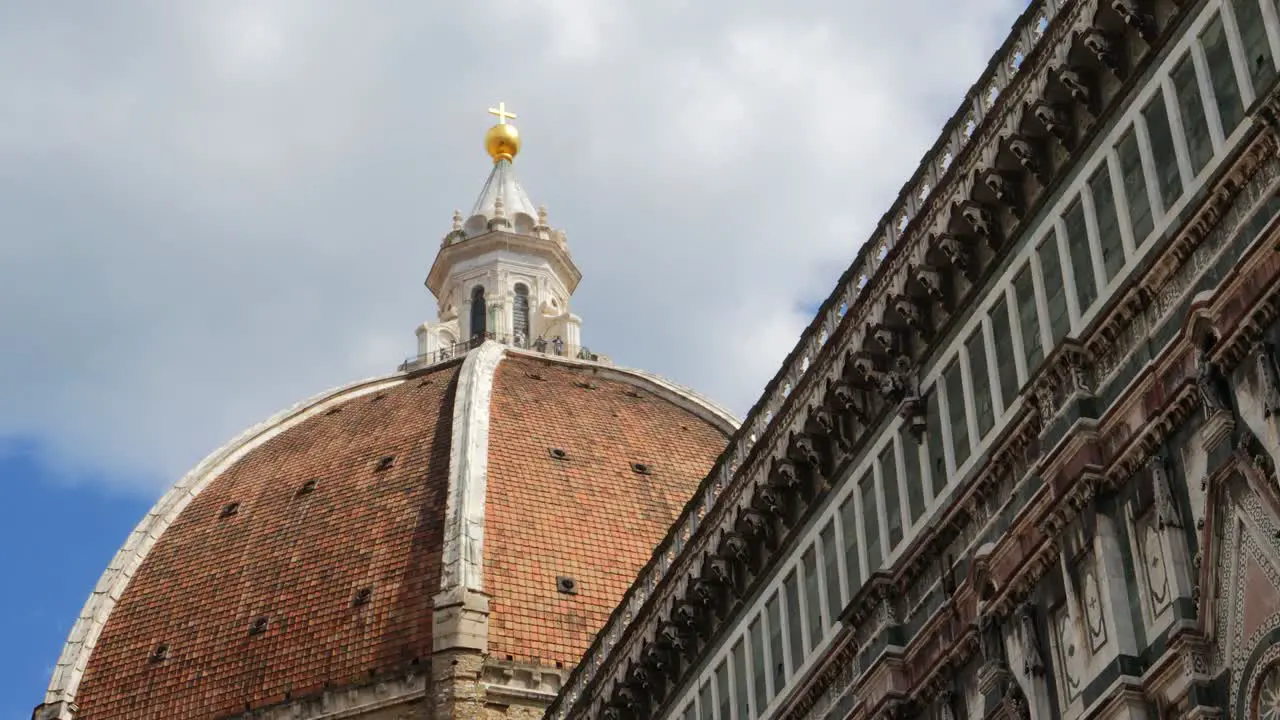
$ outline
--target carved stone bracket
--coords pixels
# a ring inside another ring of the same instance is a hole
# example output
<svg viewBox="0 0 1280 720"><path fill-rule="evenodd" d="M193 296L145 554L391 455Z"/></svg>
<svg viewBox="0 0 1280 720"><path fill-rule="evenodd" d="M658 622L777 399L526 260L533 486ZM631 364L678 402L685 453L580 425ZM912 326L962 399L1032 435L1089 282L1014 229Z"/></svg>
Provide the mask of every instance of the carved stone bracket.
<svg viewBox="0 0 1280 720"><path fill-rule="evenodd" d="M1008 139L1007 144L1009 151L1023 169L1038 181L1042 186L1047 184L1049 180L1048 172L1042 150L1038 142L1021 134L1014 134ZM1062 142L1066 142L1069 135L1061 136L1057 133L1066 133L1070 131L1064 126L1055 125L1057 132L1050 128L1051 134ZM1066 119L1056 115L1048 115L1042 120L1048 128L1050 123L1054 123L1060 119L1065 123ZM1051 110L1062 113L1053 106L1045 104L1046 113Z"/></svg>
<svg viewBox="0 0 1280 720"><path fill-rule="evenodd" d="M1136 0L1111 0L1111 7L1119 15L1126 25L1134 30L1149 45L1154 43L1157 35L1157 30L1154 18L1149 14L1141 10Z"/></svg>
<svg viewBox="0 0 1280 720"><path fill-rule="evenodd" d="M977 280L980 268L972 246L967 238L953 233L941 233L934 238L934 246L938 251L955 270L971 281Z"/></svg>
<svg viewBox="0 0 1280 720"><path fill-rule="evenodd" d="M1104 66L1114 73L1119 74L1123 67L1119 50L1107 33L1098 28L1091 28L1081 36L1081 42L1098 60Z"/></svg>
<svg viewBox="0 0 1280 720"><path fill-rule="evenodd" d="M1093 115L1093 94L1092 85L1081 71L1066 65L1057 68L1056 75L1060 84L1066 89L1073 101L1080 105Z"/></svg>
<svg viewBox="0 0 1280 720"><path fill-rule="evenodd" d="M981 203L970 200L958 204L957 208L961 219L970 227L975 235L981 238L992 248L998 248L1002 241L999 229L990 209Z"/></svg>

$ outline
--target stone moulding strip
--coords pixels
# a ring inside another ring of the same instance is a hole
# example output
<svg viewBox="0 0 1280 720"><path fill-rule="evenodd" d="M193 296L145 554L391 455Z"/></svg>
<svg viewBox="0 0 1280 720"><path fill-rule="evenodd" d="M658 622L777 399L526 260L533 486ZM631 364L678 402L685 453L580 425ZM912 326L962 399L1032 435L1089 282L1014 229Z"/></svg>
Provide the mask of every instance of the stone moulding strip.
<svg viewBox="0 0 1280 720"><path fill-rule="evenodd" d="M504 354L504 346L494 341L486 341L477 348L466 354L459 372L453 410L449 471L449 487L445 514L446 522L442 554L441 591L446 592L460 588L483 592L483 547L491 401L496 370Z"/></svg>
<svg viewBox="0 0 1280 720"><path fill-rule="evenodd" d="M208 456L174 485L151 509L116 554L92 591L70 633L57 662L45 698L45 706L57 703L73 703L89 659L110 614L134 575L165 530L204 489L223 472L250 452L287 430L335 406L361 396L387 389L403 382L403 374L397 373L340 386L298 403L247 430Z"/></svg>
<svg viewBox="0 0 1280 720"><path fill-rule="evenodd" d="M345 720L368 717L376 712L420 702L427 696L428 672L419 670L392 677L382 678L356 686L327 690L315 695L288 701L235 716L235 720Z"/></svg>

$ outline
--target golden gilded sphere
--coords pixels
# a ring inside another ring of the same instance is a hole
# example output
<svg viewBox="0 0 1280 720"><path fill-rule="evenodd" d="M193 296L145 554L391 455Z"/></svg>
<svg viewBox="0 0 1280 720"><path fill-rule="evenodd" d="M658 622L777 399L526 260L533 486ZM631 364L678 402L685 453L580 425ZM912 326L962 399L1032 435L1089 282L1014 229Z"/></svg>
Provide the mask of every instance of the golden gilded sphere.
<svg viewBox="0 0 1280 720"><path fill-rule="evenodd" d="M515 126L503 123L492 126L485 134L485 149L495 162L504 159L510 161L520 150L520 140L519 133Z"/></svg>

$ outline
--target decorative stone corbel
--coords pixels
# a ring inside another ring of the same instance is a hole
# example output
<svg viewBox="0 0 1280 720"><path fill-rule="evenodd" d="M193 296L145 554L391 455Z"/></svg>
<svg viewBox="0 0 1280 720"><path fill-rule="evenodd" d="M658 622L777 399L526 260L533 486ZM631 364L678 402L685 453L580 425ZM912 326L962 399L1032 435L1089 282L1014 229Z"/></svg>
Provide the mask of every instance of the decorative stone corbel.
<svg viewBox="0 0 1280 720"><path fill-rule="evenodd" d="M708 577L698 577L691 582L690 589L690 602L705 612L718 613L722 605L722 586L716 581Z"/></svg>
<svg viewBox="0 0 1280 720"><path fill-rule="evenodd" d="M880 393L887 376L886 368L888 361L883 354L864 351L855 352L851 360L850 368L853 372L855 382L861 380L868 387Z"/></svg>
<svg viewBox="0 0 1280 720"><path fill-rule="evenodd" d="M867 326L868 333L890 356L904 355L906 347L905 336L901 329L892 326L884 323L874 323Z"/></svg>
<svg viewBox="0 0 1280 720"><path fill-rule="evenodd" d="M644 663L652 673L662 678L665 682L669 683L675 680L674 671L676 666L672 659L672 654L670 649L663 647L660 640L645 645L641 653Z"/></svg>
<svg viewBox="0 0 1280 720"><path fill-rule="evenodd" d="M1118 75L1121 70L1121 59L1111 38L1101 29L1094 27L1086 31L1081 37L1081 42L1098 60L1105 67Z"/></svg>
<svg viewBox="0 0 1280 720"><path fill-rule="evenodd" d="M933 301L940 303L945 300L941 275L936 268L923 264L913 266L913 275L915 279Z"/></svg>
<svg viewBox="0 0 1280 720"><path fill-rule="evenodd" d="M1039 100L1032 105L1032 112L1034 116L1044 127L1047 133L1056 138L1065 146L1072 142L1072 130L1068 113L1063 108L1044 100Z"/></svg>
<svg viewBox="0 0 1280 720"><path fill-rule="evenodd" d="M924 401L919 395L918 390L914 388L908 388L897 412L905 423L908 430L918 441L922 439L927 425L927 420Z"/></svg>
<svg viewBox="0 0 1280 720"><path fill-rule="evenodd" d="M827 478L829 463L824 461L824 457L813 438L805 434L792 432L787 451L788 456L798 462L809 471L811 481L806 489L806 499L810 500L818 493L829 488Z"/></svg>
<svg viewBox="0 0 1280 720"><path fill-rule="evenodd" d="M705 617L698 606L688 601L680 601L674 607L672 613L672 620L685 632L686 636L704 637L708 628L704 621Z"/></svg>
<svg viewBox="0 0 1280 720"><path fill-rule="evenodd" d="M972 229L974 233L985 240L987 244L994 249L1000 245L999 230L995 224L995 220L989 208L975 201L970 200L961 203L959 208L961 217Z"/></svg>
<svg viewBox="0 0 1280 720"><path fill-rule="evenodd" d="M720 555L727 560L746 565L749 559L749 546L746 538L740 533L736 531L727 531L724 536L719 548Z"/></svg>
<svg viewBox="0 0 1280 720"><path fill-rule="evenodd" d="M656 643L677 656L684 657L692 648L692 644L684 628L678 623L673 620L668 620L660 624Z"/></svg>
<svg viewBox="0 0 1280 720"><path fill-rule="evenodd" d="M1024 210L1022 200L1019 193L1012 182L1001 172L993 168L982 173L981 181L1000 203L1004 204L1015 217L1021 219Z"/></svg>
<svg viewBox="0 0 1280 720"><path fill-rule="evenodd" d="M971 281L976 280L977 266L972 248L965 239L951 233L942 233L935 236L933 240L933 245L946 259L947 263Z"/></svg>
<svg viewBox="0 0 1280 720"><path fill-rule="evenodd" d="M1143 40L1149 44L1153 44L1157 36L1157 31L1154 20L1150 15L1140 10L1135 0L1111 0L1111 7L1119 15L1126 25L1135 30Z"/></svg>
<svg viewBox="0 0 1280 720"><path fill-rule="evenodd" d="M928 325L924 307L914 298L906 294L896 294L889 298L890 307L906 322L910 329L928 338L931 334L931 329Z"/></svg>
<svg viewBox="0 0 1280 720"><path fill-rule="evenodd" d="M1063 65L1056 69L1056 74L1060 82L1071 96L1073 100L1088 109L1092 115L1092 91L1089 84L1081 72L1068 66Z"/></svg>
<svg viewBox="0 0 1280 720"><path fill-rule="evenodd" d="M845 448L850 448L856 439L858 426L865 426L868 420L866 411L861 405L853 387L841 380L834 380L829 383L825 399L826 405L832 409L836 426L838 442Z"/></svg>
<svg viewBox="0 0 1280 720"><path fill-rule="evenodd" d="M806 431L822 437L831 457L832 464L836 464L850 451L852 444L852 438L846 439L840 431L839 424L835 416L824 403L810 409L805 425Z"/></svg>
<svg viewBox="0 0 1280 720"><path fill-rule="evenodd" d="M1045 185L1049 181L1039 144L1030 138L1019 134L1010 136L1007 146L1010 152L1022 168L1036 179L1041 185Z"/></svg>
<svg viewBox="0 0 1280 720"><path fill-rule="evenodd" d="M650 699L660 692L660 686L651 675L649 670L644 664L635 664L625 674L626 680L623 686L619 689L618 697L635 714L642 717L649 715Z"/></svg>

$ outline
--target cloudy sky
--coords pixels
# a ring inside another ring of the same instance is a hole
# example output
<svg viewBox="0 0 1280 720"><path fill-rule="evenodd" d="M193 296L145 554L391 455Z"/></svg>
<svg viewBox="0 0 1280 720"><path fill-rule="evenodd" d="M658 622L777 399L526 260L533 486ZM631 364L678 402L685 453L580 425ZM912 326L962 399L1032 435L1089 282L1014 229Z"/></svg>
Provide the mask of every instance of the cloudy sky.
<svg viewBox="0 0 1280 720"><path fill-rule="evenodd" d="M753 0L478 0L458 4L379 0L164 0L66 5L0 0L0 364L0 500L27 518L0 534L32 585L47 589L0 620L0 646L23 648L21 663L0 675L0 694L28 714L72 618L99 571L147 505L190 466L246 426L326 387L390 371L414 349L413 327L434 315L435 303L421 284L454 208L469 209L489 169L480 141L498 99L517 112L525 145L516 168L533 199L565 230L584 278L573 301L587 344L623 364L659 372L745 412L984 66L1027 0L876 0L782 3Z"/></svg>

